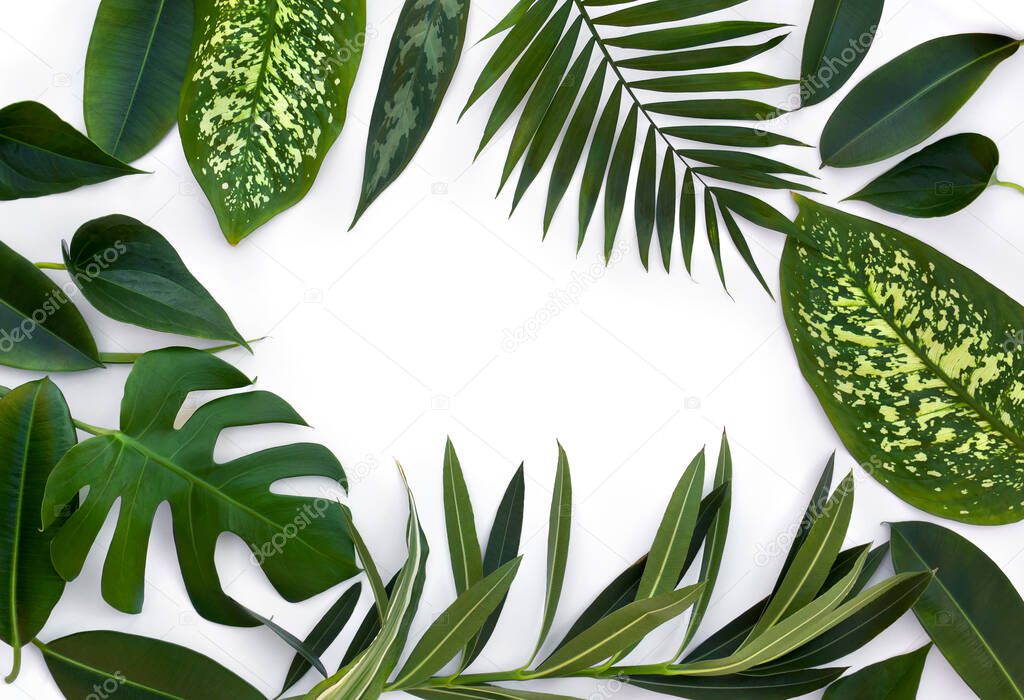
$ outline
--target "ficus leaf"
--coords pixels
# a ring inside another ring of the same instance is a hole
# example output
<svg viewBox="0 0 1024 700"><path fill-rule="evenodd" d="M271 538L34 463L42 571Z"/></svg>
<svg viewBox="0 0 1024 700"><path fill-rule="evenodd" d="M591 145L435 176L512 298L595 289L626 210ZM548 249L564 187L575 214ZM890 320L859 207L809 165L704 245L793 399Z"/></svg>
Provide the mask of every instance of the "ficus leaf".
<svg viewBox="0 0 1024 700"><path fill-rule="evenodd" d="M105 315L120 321L159 331L202 338L230 340L248 348L248 344L235 328L225 311L189 271L173 247L161 234L136 219L122 215L110 215L84 223L74 234L70 246L64 245L63 256L68 272L87 300Z"/></svg>
<svg viewBox="0 0 1024 700"><path fill-rule="evenodd" d="M985 191L992 182L1000 157L998 148L992 140L982 135L969 133L954 135L940 140L911 155L872 181L848 199L867 202L882 209L905 216L920 217L938 217L950 215L967 207Z"/></svg>
<svg viewBox="0 0 1024 700"><path fill-rule="evenodd" d="M470 6L469 0L406 0L398 19L386 60L371 118L365 158L362 190L353 225L378 196L398 177L411 161L430 129L451 83L462 52Z"/></svg>
<svg viewBox="0 0 1024 700"><path fill-rule="evenodd" d="M1017 51L1020 42L1012 38L991 34L960 34L941 37L925 42L900 55L871 74L850 91L830 117L821 135L820 150L823 166L848 167L876 162L900 153L924 141L953 117L998 65Z"/></svg>
<svg viewBox="0 0 1024 700"><path fill-rule="evenodd" d="M1024 601L1010 580L986 554L966 538L936 524L921 522L903 522L891 524L892 561L897 572L934 571L935 575L914 607L914 613L932 640L960 676L982 698L1024 698L1024 662L1017 633L1024 621Z"/></svg>
<svg viewBox="0 0 1024 700"><path fill-rule="evenodd" d="M47 378L22 385L0 399L0 499L3 515L3 529L0 538L0 585L5 592L0 599L0 639L13 646L13 668L6 680L10 684L18 674L22 648L39 633L63 593L65 582L54 569L49 557L49 546L55 531L68 517L70 509L58 515L54 525L46 530L42 530L40 514L46 481L54 466L76 442L76 434L65 400L59 389Z"/></svg>
<svg viewBox="0 0 1024 700"><path fill-rule="evenodd" d="M186 74L179 112L179 129L188 163L214 209L225 237L234 245L282 211L299 202L310 189L323 160L345 123L348 98L362 55L366 19L365 0L339 0L326 5L308 0L286 3L227 3L216 0L196 0L196 28L192 58Z"/></svg>
<svg viewBox="0 0 1024 700"><path fill-rule="evenodd" d="M229 531L241 537L272 584L289 601L305 600L356 574L352 544L337 505L325 500L274 494L269 487L279 480L301 476L322 476L344 483L342 467L326 448L306 442L270 448L223 463L213 461L214 447L222 429L270 423L305 424L289 405L272 393L255 391L221 397L202 405L179 429L174 424L185 398L193 391L242 388L252 383L247 377L223 361L207 353L187 348L171 348L147 353L137 361L126 383L119 430L105 431L71 449L57 465L47 483L42 508L44 528L52 524L60 508L86 486L90 487L83 504L55 535L51 548L54 565L66 580L74 579L80 572L90 548L116 499L120 501L120 514L105 561L102 583L103 598L117 609L133 613L141 611L147 550L155 511L164 500L170 502L178 559L188 594L198 613L213 621L241 626L254 625L252 616L224 593L216 574L214 551L221 532Z"/></svg>
<svg viewBox="0 0 1024 700"><path fill-rule="evenodd" d="M207 657L186 648L160 640L112 631L87 631L61 638L45 644L37 642L49 671L66 698L86 698L103 688L112 689L111 695L121 690L140 700L165 700L170 697L197 700L201 697L221 697L242 700L263 700L263 694L233 673Z"/></svg>
<svg viewBox="0 0 1024 700"><path fill-rule="evenodd" d="M840 89L850 78L866 56L874 40L884 5L884 0L815 0L808 23L801 63L801 106L806 107L820 103Z"/></svg>
<svg viewBox="0 0 1024 700"><path fill-rule="evenodd" d="M912 652L894 657L865 667L854 673L841 679L829 687L824 694L823 700L854 700L871 696L884 697L888 700L915 700L918 696L918 689L927 656L931 648L930 643Z"/></svg>
<svg viewBox="0 0 1024 700"><path fill-rule="evenodd" d="M84 90L84 116L88 134L105 151L125 161L133 161L151 150L175 125L180 93L191 52L194 17L194 0L102 0L97 12L86 56Z"/></svg>
<svg viewBox="0 0 1024 700"><path fill-rule="evenodd" d="M1024 468L1024 436L1015 421L1020 402L1017 389L1024 362L1016 340L1024 308L985 280L934 249L894 229L798 197L801 212L797 222L810 246L790 237L781 264L783 311L802 371L846 446L868 472L905 501L936 515L979 524L1015 522L1023 516L1019 478Z"/></svg>

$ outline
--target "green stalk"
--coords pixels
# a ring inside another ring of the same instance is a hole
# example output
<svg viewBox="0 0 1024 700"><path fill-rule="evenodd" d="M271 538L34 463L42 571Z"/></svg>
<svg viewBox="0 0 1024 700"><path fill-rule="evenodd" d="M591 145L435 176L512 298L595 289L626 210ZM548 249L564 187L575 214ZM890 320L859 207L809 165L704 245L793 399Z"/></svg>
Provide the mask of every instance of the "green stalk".
<svg viewBox="0 0 1024 700"><path fill-rule="evenodd" d="M66 270L66 266L62 263L40 262L34 264L38 269L61 270Z"/></svg>
<svg viewBox="0 0 1024 700"><path fill-rule="evenodd" d="M132 364L140 358L144 353L121 353L113 352L111 353L99 353L99 358L102 363L107 364ZM207 348L201 348L202 351L213 354L240 347L242 345L238 343L229 343ZM256 343L264 340L266 336L245 341L250 344Z"/></svg>
<svg viewBox="0 0 1024 700"><path fill-rule="evenodd" d="M1024 186L1013 182L1005 181L1000 180L994 177L991 184L995 185L1009 188L1017 191L1024 194Z"/></svg>

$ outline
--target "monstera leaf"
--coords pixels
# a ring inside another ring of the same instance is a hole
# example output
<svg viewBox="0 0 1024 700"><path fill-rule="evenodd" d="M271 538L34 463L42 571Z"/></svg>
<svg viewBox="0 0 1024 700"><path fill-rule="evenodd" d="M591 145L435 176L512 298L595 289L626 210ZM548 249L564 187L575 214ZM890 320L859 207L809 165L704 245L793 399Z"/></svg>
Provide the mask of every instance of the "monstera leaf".
<svg viewBox="0 0 1024 700"><path fill-rule="evenodd" d="M702 21L704 15L740 5L744 0L657 0L618 8L624 1L523 0L490 34L505 34L475 84L467 109L509 72L490 113L480 145L482 151L522 104L501 177L502 188L522 163L513 194L513 210L549 162L553 162L546 200L544 230L548 230L576 172L582 172L577 217L581 247L603 190L604 251L607 259L615 246L630 184L634 183L633 215L641 262L647 269L653 240L667 271L676 246L688 271L691 265L698 211L702 211L709 246L724 286L719 217L744 263L767 290L736 217L788 234L791 223L768 204L720 185L727 182L764 189L814 190L803 180L809 174L777 160L751 153L752 148L804 144L761 127L735 123L769 121L786 112L781 107L742 97L750 92L785 87L799 82L748 70L717 70L749 60L779 45L788 35L776 32L784 25L768 22L724 20ZM699 124L669 125L675 116L698 120ZM642 144L642 154L634 169L634 151Z"/></svg>
<svg viewBox="0 0 1024 700"><path fill-rule="evenodd" d="M365 27L365 0L338 0L326 3L303 0L240 3L233 0L197 0L193 56L186 74L179 113L179 126L186 156L197 179L212 204L226 238L234 245L278 213L300 201L311 187L322 162L345 122L348 98L361 58Z"/></svg>
<svg viewBox="0 0 1024 700"><path fill-rule="evenodd" d="M1024 397L1024 354L1020 337L1024 308L978 275L923 243L895 230L799 197L801 239L789 238L782 260L781 281L784 314L802 371L849 451L871 474L902 499L933 514L970 523L995 524L1019 521L1024 515L1024 425L1021 420Z"/></svg>
<svg viewBox="0 0 1024 700"><path fill-rule="evenodd" d="M257 391L230 395L205 403L177 430L174 422L189 392L234 389L250 385L248 377L209 353L185 348L171 348L142 355L126 382L119 431L96 430L97 436L77 445L54 467L43 498L43 527L48 527L64 505L86 486L89 490L81 506L55 536L50 549L56 569L67 581L76 577L112 505L119 500L120 513L103 569L102 590L105 600L121 611L133 613L141 611L147 548L154 515L162 502L170 502L177 553L187 591L198 613L215 622L244 626L256 624L254 618L224 593L217 577L214 557L218 536L228 531L242 538L275 588L289 601L306 600L356 573L352 543L338 505L325 500L274 494L269 487L278 480L304 476L321 476L345 482L341 466L325 447L311 444L294 444L267 449L219 465L212 456L220 432L229 427L275 423L305 425L291 407L275 394Z"/></svg>

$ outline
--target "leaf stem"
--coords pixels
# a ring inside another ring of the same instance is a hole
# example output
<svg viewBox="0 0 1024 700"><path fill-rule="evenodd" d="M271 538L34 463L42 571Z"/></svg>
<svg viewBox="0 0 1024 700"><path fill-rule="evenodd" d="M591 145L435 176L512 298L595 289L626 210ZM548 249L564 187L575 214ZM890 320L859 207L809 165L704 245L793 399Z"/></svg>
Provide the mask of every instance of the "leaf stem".
<svg viewBox="0 0 1024 700"><path fill-rule="evenodd" d="M38 262L33 264L39 269L60 270L67 270L66 266L62 263L42 262Z"/></svg>
<svg viewBox="0 0 1024 700"><path fill-rule="evenodd" d="M996 178L993 178L992 183L994 185L1000 186L1012 189L1024 194L1024 186L1013 182L1005 181L1000 180Z"/></svg>
<svg viewBox="0 0 1024 700"><path fill-rule="evenodd" d="M99 360L105 364L131 364L137 361L144 353L139 352L135 353L99 353ZM202 348L201 351L213 354L232 349L242 347L240 343L235 342L220 345L208 348ZM259 342L265 339L266 336L245 341L250 344Z"/></svg>

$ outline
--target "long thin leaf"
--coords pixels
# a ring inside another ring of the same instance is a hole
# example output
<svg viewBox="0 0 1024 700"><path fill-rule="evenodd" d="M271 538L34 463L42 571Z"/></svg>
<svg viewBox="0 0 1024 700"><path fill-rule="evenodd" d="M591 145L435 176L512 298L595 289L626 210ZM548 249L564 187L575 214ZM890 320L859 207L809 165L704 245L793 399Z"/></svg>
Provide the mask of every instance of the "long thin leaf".
<svg viewBox="0 0 1024 700"><path fill-rule="evenodd" d="M482 578L482 558L472 505L460 463L452 443L449 437L445 447L443 473L443 495L446 530L456 595L461 595Z"/></svg>
<svg viewBox="0 0 1024 700"><path fill-rule="evenodd" d="M544 643L551 628L560 598L563 585L568 556L572 516L572 490L570 470L567 456L561 444L558 444L559 455L549 517L549 526L547 556L547 571L544 612L538 640L532 656L535 658Z"/></svg>

